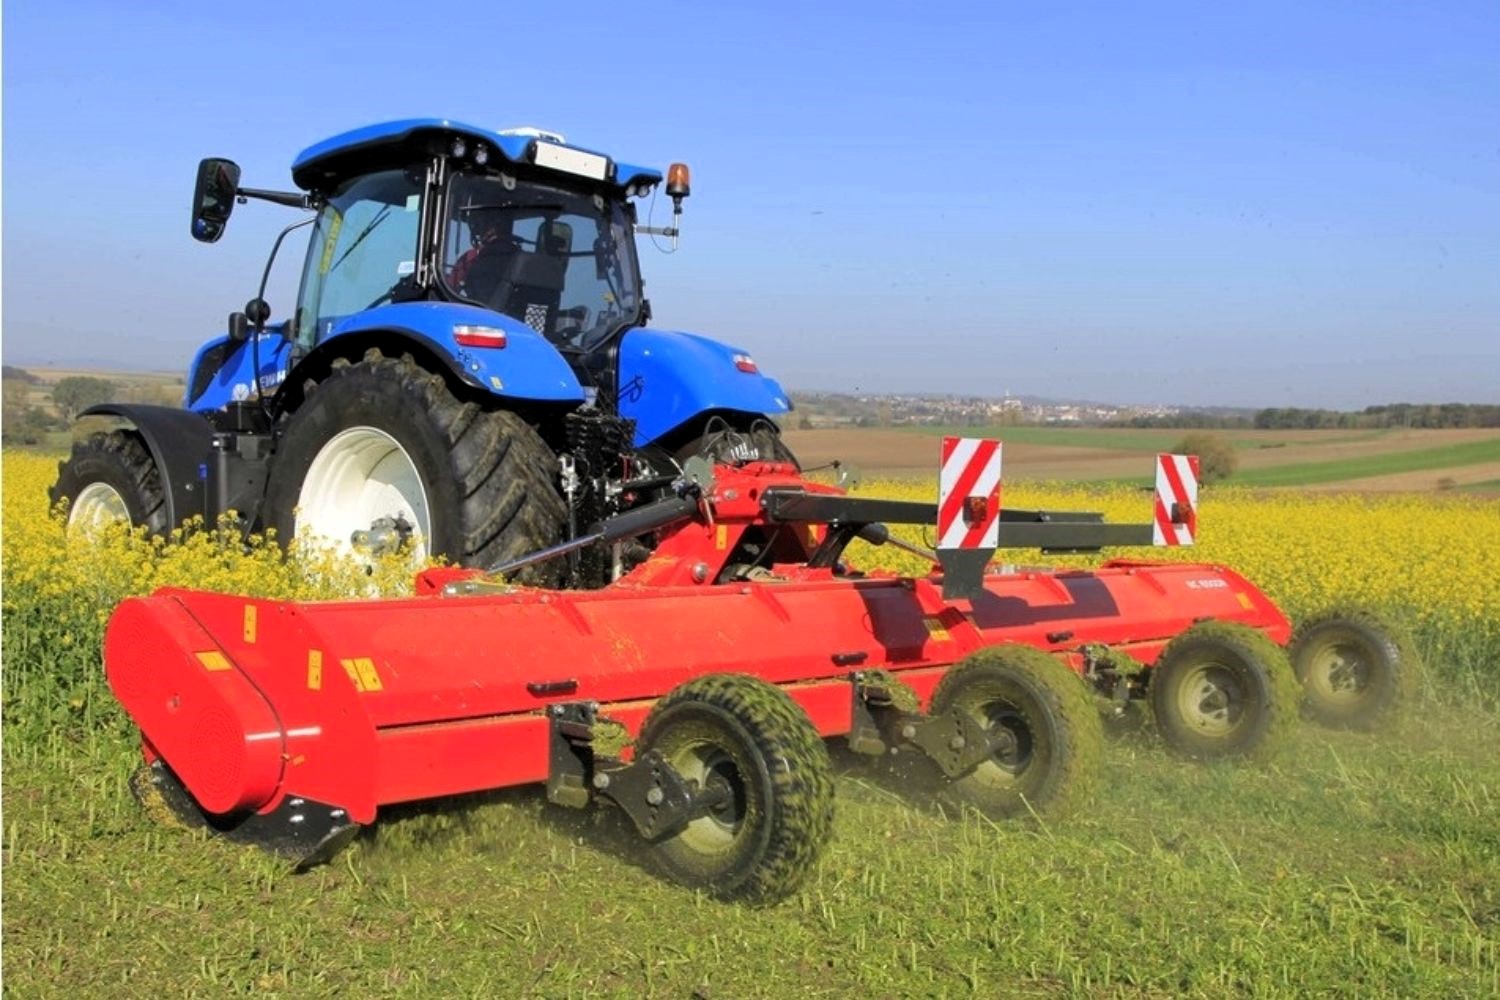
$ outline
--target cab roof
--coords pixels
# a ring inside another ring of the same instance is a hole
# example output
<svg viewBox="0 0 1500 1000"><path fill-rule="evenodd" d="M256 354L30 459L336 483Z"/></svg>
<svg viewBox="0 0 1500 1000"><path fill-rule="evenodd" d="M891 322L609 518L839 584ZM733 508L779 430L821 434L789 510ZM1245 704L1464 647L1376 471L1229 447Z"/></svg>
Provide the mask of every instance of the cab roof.
<svg viewBox="0 0 1500 1000"><path fill-rule="evenodd" d="M530 129L502 133L446 119L420 118L377 123L339 134L304 149L292 163L293 182L305 190L327 191L349 177L403 164L451 148L454 139L464 139L470 155L483 144L491 156L488 166L495 166L500 161L531 165L539 142L588 153L580 147L551 141L560 137ZM617 188L648 187L660 182L663 176L658 170L622 163L606 157L605 183Z"/></svg>

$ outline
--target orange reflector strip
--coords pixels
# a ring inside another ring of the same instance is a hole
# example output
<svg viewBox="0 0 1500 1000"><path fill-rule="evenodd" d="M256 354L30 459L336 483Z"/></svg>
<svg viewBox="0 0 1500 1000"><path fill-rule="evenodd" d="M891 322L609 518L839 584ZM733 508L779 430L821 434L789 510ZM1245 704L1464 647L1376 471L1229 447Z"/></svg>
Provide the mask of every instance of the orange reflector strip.
<svg viewBox="0 0 1500 1000"><path fill-rule="evenodd" d="M217 649L194 653L206 671L214 672L231 670L231 664L223 653Z"/></svg>
<svg viewBox="0 0 1500 1000"><path fill-rule="evenodd" d="M320 690L322 677L322 654L320 650L312 649L308 651L307 674L307 686L309 690Z"/></svg>
<svg viewBox="0 0 1500 1000"><path fill-rule="evenodd" d="M257 625L257 608L253 605L246 605L244 609L244 616L243 633L245 642L251 644L256 643Z"/></svg>

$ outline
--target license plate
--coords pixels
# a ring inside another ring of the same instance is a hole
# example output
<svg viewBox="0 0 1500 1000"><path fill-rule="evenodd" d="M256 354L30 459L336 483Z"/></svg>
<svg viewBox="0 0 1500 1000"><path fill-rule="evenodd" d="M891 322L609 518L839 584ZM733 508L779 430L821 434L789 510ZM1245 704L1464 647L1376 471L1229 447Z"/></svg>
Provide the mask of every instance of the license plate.
<svg viewBox="0 0 1500 1000"><path fill-rule="evenodd" d="M545 142L537 141L534 162L540 166L602 181L606 179L608 170L608 161L607 157Z"/></svg>

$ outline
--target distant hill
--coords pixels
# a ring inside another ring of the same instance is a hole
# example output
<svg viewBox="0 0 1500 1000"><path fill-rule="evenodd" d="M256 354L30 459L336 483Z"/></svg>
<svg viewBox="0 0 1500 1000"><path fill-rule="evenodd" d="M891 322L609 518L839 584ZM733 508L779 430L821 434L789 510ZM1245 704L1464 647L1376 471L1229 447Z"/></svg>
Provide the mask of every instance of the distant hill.
<svg viewBox="0 0 1500 1000"><path fill-rule="evenodd" d="M38 377L25 369L9 365L2 365L0 369L4 370L0 373L5 381L17 381L29 384L36 384L41 381Z"/></svg>

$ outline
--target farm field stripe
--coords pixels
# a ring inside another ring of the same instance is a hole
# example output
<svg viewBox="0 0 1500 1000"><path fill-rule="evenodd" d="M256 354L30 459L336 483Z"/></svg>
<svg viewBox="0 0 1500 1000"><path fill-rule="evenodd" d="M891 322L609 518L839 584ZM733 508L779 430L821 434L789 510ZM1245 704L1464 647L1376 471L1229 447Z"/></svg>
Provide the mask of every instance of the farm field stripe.
<svg viewBox="0 0 1500 1000"><path fill-rule="evenodd" d="M1435 448L1396 452L1346 459L1278 466L1238 472L1231 480L1238 485L1255 486L1292 486L1368 478L1394 473L1452 468L1500 460L1500 437L1491 440L1475 441Z"/></svg>

